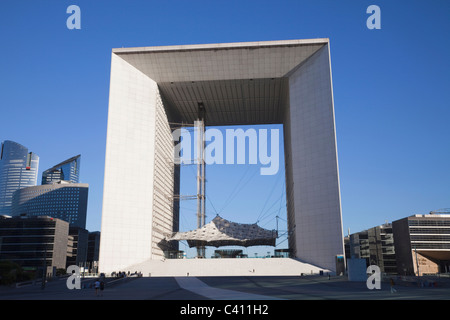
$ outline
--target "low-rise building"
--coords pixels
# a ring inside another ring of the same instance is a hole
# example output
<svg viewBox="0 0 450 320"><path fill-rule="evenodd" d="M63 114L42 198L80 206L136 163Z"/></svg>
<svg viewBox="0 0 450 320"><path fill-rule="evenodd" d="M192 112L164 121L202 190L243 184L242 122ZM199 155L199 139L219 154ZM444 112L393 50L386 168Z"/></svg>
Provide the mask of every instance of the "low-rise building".
<svg viewBox="0 0 450 320"><path fill-rule="evenodd" d="M83 228L75 227L70 227L69 222L48 216L40 216L32 217L23 215L18 217L4 216L0 216L0 261L10 261L19 264L23 270L36 273L38 277L42 275L45 267L47 275L54 274L57 269L65 269L70 265L85 266L88 252L88 240L89 232Z"/></svg>
<svg viewBox="0 0 450 320"><path fill-rule="evenodd" d="M376 265L380 267L380 271L387 274L393 274L397 273L396 259L395 254L392 226L389 222L385 224L356 233L349 236L350 257L346 258L352 258L365 259L367 266L372 265Z"/></svg>
<svg viewBox="0 0 450 320"><path fill-rule="evenodd" d="M347 258L366 259L366 265L377 265L383 273L403 275L418 275L444 273L450 273L450 214L417 214L375 227L349 235Z"/></svg>
<svg viewBox="0 0 450 320"><path fill-rule="evenodd" d="M397 273L403 275L417 275L443 273L450 273L450 214L428 214L426 215L418 214L392 222L393 227L395 248L397 260Z"/></svg>
<svg viewBox="0 0 450 320"><path fill-rule="evenodd" d="M77 227L70 227L69 230L67 253L66 267L71 266L69 265L85 266L87 260L88 246L89 231L85 229Z"/></svg>
<svg viewBox="0 0 450 320"><path fill-rule="evenodd" d="M68 243L69 227L69 223L65 221L46 216L32 217L19 216L19 217L3 216L0 219L0 261L11 261L17 263L26 271L42 273L46 267L46 274L51 274L57 269L66 268L67 249Z"/></svg>

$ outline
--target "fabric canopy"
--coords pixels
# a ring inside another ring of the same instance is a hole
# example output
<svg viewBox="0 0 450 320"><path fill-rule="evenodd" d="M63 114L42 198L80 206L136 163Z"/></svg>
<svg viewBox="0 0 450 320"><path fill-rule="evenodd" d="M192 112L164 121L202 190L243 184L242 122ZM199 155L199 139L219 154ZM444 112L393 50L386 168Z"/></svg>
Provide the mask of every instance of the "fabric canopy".
<svg viewBox="0 0 450 320"><path fill-rule="evenodd" d="M181 240L187 240L189 247L208 246L218 247L235 245L244 247L261 245L268 246L275 246L277 235L277 231L264 229L255 224L242 224L228 221L217 215L211 222L198 229L185 232L178 232L167 238L166 241Z"/></svg>

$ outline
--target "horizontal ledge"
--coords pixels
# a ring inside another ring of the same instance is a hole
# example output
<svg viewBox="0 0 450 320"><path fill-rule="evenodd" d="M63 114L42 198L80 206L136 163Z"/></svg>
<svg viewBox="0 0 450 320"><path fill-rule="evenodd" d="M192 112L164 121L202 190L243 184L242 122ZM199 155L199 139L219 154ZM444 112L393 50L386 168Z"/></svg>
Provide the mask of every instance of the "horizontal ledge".
<svg viewBox="0 0 450 320"><path fill-rule="evenodd" d="M165 46L140 47L118 48L112 49L112 52L117 54L124 53L139 53L154 52L179 51L207 50L228 49L273 47L280 46L291 46L315 44L325 44L329 43L329 38L316 38L318 39L285 40L269 41L247 42L226 43L208 44L179 45Z"/></svg>

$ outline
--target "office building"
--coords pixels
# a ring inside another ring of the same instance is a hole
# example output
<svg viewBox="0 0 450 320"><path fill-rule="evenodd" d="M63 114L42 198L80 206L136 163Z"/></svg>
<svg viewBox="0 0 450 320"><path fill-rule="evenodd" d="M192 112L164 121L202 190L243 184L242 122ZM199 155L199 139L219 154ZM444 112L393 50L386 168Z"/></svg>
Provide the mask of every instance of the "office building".
<svg viewBox="0 0 450 320"><path fill-rule="evenodd" d="M395 249L397 261L397 272L401 275L417 275L443 273L450 273L450 214L417 214L392 222L394 237Z"/></svg>
<svg viewBox="0 0 450 320"><path fill-rule="evenodd" d="M15 191L25 187L36 186L39 162L39 158L35 153L31 152L24 146L16 142L7 140L2 143L0 151L0 215L11 215L11 210L13 194Z"/></svg>
<svg viewBox="0 0 450 320"><path fill-rule="evenodd" d="M32 217L20 216L16 217L6 216L0 216L0 261L8 260L19 264L25 271L34 272L38 272L38 277L46 266L46 274L52 274L57 269L66 269L66 263L68 244L69 228L69 224L65 221L46 216Z"/></svg>
<svg viewBox="0 0 450 320"><path fill-rule="evenodd" d="M18 190L13 194L11 216L29 215L27 216L49 216L69 222L70 226L75 226L85 229L86 225L88 196L89 185L80 183L70 183L62 180L56 183L25 188Z"/></svg>
<svg viewBox="0 0 450 320"><path fill-rule="evenodd" d="M422 275L427 274L450 273L450 214L416 214L366 230L349 235L347 258L357 258L366 260L366 266L377 265L383 273L403 275ZM448 213L450 213L450 209L446 209Z"/></svg>
<svg viewBox="0 0 450 320"><path fill-rule="evenodd" d="M89 232L88 237L87 257L85 265L83 267L85 268L86 272L93 273L98 273L99 252L100 244L100 233L99 231L95 231L93 232Z"/></svg>
<svg viewBox="0 0 450 320"><path fill-rule="evenodd" d="M79 183L80 171L80 164L81 158L80 160L81 154L76 156L68 159L56 165L51 168L44 171L42 175L42 185L50 184L61 181L68 181L74 183Z"/></svg>
<svg viewBox="0 0 450 320"><path fill-rule="evenodd" d="M100 233L99 231L95 231L93 232L89 232L88 239L88 241L87 262L91 262L90 263L99 261L100 238Z"/></svg>
<svg viewBox="0 0 450 320"><path fill-rule="evenodd" d="M380 271L387 274L397 274L397 268L394 244L394 239L392 227L391 223L385 223L385 224L378 226L356 233L349 235L349 254L347 258L366 259L366 266L373 265L380 267Z"/></svg>
<svg viewBox="0 0 450 320"><path fill-rule="evenodd" d="M88 250L89 232L88 230L78 227L69 227L68 243L67 254L66 267L73 265L83 267L86 265L87 259Z"/></svg>

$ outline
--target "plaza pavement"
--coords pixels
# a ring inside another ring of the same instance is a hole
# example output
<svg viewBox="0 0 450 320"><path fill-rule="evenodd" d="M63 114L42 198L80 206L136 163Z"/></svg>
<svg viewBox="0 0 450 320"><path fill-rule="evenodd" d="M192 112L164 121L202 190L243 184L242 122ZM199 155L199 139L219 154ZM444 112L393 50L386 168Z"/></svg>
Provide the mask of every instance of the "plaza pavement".
<svg viewBox="0 0 450 320"><path fill-rule="evenodd" d="M68 290L65 278L48 282L43 290L40 285L31 285L18 288L6 287L0 287L0 300L254 300L372 300L450 300L450 281L440 281L437 286L419 286L414 282L399 281L396 286L397 293L391 293L389 282L382 282L380 290L375 289L369 290L364 282L350 282L344 277L311 276L261 277L152 277L116 279L110 279L101 295L96 295L94 289L90 287L94 279L86 279L82 281L82 289Z"/></svg>

